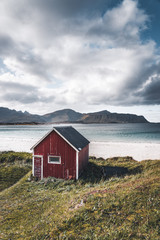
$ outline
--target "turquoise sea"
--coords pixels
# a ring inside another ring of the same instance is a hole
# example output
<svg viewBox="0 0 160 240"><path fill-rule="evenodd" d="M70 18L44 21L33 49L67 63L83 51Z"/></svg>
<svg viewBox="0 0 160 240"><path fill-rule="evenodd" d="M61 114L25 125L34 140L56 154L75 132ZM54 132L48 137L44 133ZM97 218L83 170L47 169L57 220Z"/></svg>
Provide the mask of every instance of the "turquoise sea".
<svg viewBox="0 0 160 240"><path fill-rule="evenodd" d="M142 124L72 124L72 125L75 128L82 134L91 142L116 142L139 143L160 143L160 123L144 123L146 124L140 123ZM31 147L35 143L56 125L51 124L49 125L0 125L0 151L9 150L15 150L28 151ZM71 124L62 124L66 126Z"/></svg>

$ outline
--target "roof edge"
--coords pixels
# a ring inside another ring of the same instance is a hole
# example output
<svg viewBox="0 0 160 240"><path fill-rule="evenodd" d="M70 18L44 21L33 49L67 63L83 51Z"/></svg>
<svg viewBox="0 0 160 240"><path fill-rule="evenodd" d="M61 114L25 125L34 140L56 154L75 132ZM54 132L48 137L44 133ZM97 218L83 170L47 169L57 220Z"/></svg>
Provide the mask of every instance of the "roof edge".
<svg viewBox="0 0 160 240"><path fill-rule="evenodd" d="M80 151L70 143L64 136L59 133L57 129L53 128L54 131L55 129L55 132L65 140L70 146L78 152Z"/></svg>
<svg viewBox="0 0 160 240"><path fill-rule="evenodd" d="M35 144L29 149L32 150L37 146L51 133L53 132L51 131L54 131L66 141L75 151L79 152L79 150L70 143L64 136L59 133L57 129L54 128L47 133Z"/></svg>
<svg viewBox="0 0 160 240"><path fill-rule="evenodd" d="M53 131L53 129L51 130L44 135L39 141L30 148L30 150L32 150L41 142Z"/></svg>

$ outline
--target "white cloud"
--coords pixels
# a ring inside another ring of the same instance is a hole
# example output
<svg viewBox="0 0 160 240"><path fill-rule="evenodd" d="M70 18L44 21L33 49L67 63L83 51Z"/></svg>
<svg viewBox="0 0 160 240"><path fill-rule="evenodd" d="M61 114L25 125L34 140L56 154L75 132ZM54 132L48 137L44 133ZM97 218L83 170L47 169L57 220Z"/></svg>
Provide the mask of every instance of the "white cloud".
<svg viewBox="0 0 160 240"><path fill-rule="evenodd" d="M159 104L159 96L153 99L148 97L149 89L153 90L155 85L159 90L159 77L152 81L148 85L144 84L157 73L160 63L160 57L156 51L155 41L141 42L141 31L147 27L148 16L138 6L137 1L131 0L126 0L112 9L106 9L104 15L100 14L101 7L96 13L97 1L92 1L93 5L93 14L88 15L90 0L81 2L69 0L65 3L57 0L52 1L48 0L44 1L19 0L15 1L11 0L0 1L0 20L1 24L0 35L0 56L6 67L0 76L0 82L8 84L9 91L9 95L2 94L1 101L6 105L8 97L16 104L21 106L28 103L34 105L34 101L40 105L44 103L44 109L48 109L48 101L51 101L52 109L62 106L78 106L80 103L86 105L103 104L120 105L146 104L146 98L148 104ZM13 86L9 85L8 82L12 82L15 84L23 85L25 97L21 97L21 93L19 88L13 90ZM39 95L36 98L32 97L35 93ZM27 86L33 87L33 93ZM66 5L71 1L73 5Z"/></svg>

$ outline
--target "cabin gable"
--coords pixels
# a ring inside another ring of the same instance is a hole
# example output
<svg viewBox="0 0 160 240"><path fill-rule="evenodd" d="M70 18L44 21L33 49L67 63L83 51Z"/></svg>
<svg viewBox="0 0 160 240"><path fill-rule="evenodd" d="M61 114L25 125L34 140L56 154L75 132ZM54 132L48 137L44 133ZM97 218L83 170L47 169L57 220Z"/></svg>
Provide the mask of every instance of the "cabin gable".
<svg viewBox="0 0 160 240"><path fill-rule="evenodd" d="M52 177L53 176L57 178L61 178L68 179L69 177L74 178L76 178L76 151L63 139L54 131L53 131L39 144L35 147L34 151L34 155L42 155L43 157L43 177L45 178L50 176ZM59 164L57 163L52 163L48 161L49 156L55 156L60 157L61 160Z"/></svg>
<svg viewBox="0 0 160 240"><path fill-rule="evenodd" d="M79 133L71 127L66 127L60 128L57 127L44 136L40 141L32 147L33 151L33 175L39 178L43 178L52 177L66 179L78 179L79 176L83 169L87 165L88 161L89 141L86 139ZM79 146L83 146L82 150Z"/></svg>

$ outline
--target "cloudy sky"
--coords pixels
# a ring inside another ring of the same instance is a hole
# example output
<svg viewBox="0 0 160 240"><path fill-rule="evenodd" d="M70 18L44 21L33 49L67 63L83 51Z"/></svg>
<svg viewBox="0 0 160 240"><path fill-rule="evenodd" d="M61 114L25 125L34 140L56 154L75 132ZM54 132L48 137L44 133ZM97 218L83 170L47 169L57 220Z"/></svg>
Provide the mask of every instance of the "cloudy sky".
<svg viewBox="0 0 160 240"><path fill-rule="evenodd" d="M160 122L160 13L160 0L65 0L0 0L0 106L23 111L27 110L31 113L35 113L42 114L65 108L71 108L77 111L84 112L100 111L105 109L114 112L134 113L140 115L144 115L150 121Z"/></svg>

